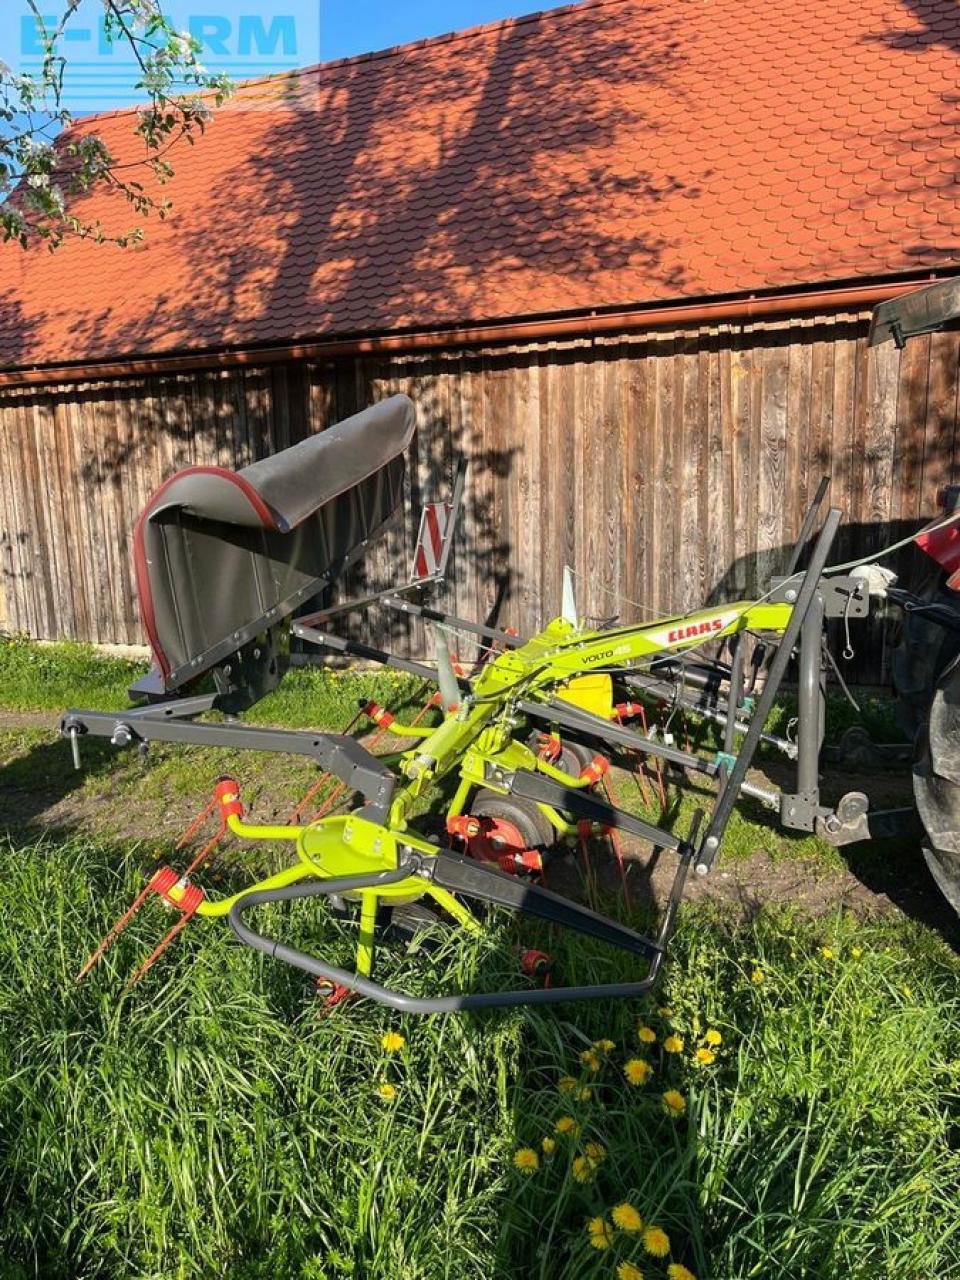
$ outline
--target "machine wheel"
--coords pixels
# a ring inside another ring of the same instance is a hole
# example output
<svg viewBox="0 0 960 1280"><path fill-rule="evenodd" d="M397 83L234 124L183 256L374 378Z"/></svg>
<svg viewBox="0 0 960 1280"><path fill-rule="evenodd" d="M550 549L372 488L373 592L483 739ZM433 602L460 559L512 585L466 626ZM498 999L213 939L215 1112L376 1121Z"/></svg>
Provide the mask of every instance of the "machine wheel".
<svg viewBox="0 0 960 1280"><path fill-rule="evenodd" d="M470 854L482 861L498 862L503 858L521 854L528 850L544 850L555 842L553 828L534 802L521 798L483 789L478 792L469 809L471 815L481 820L481 833L469 841Z"/></svg>
<svg viewBox="0 0 960 1280"><path fill-rule="evenodd" d="M575 777L591 762L597 753L592 749L580 743L566 740L562 740L562 746L561 753L554 765L563 772Z"/></svg>
<svg viewBox="0 0 960 1280"><path fill-rule="evenodd" d="M930 706L926 724L918 736L919 752L913 771L914 793L919 813L929 839L929 846L924 848L924 854L931 872L944 895L955 909L960 913L960 655L940 673Z"/></svg>

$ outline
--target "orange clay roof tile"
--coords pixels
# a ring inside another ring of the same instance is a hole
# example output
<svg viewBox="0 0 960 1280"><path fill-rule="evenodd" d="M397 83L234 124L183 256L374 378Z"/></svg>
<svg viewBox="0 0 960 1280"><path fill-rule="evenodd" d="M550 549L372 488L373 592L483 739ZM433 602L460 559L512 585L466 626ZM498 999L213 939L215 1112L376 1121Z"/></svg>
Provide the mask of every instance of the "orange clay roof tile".
<svg viewBox="0 0 960 1280"><path fill-rule="evenodd" d="M146 241L128 249L73 240L57 251L0 247L0 368L448 326L960 266L960 11L954 0L690 0L587 0L580 4L242 86L195 144L173 149L174 177L161 192L174 203L168 220L145 219ZM77 124L78 133L97 129L123 163L138 161L132 113L120 111ZM116 198L97 191L75 202L76 215L119 232L137 220Z"/></svg>

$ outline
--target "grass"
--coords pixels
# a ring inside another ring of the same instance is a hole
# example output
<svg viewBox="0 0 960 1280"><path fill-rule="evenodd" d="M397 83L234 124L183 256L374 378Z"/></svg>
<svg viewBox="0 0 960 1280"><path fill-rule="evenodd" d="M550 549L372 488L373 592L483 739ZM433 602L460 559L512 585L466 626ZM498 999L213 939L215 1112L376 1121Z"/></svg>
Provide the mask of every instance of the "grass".
<svg viewBox="0 0 960 1280"><path fill-rule="evenodd" d="M0 641L0 706L10 711L63 710L81 705L96 710L106 710L129 705L127 690L130 684L146 671L146 663L105 655L91 645L70 642L42 645L24 638L6 638Z"/></svg>
<svg viewBox="0 0 960 1280"><path fill-rule="evenodd" d="M70 773L66 744L39 730L0 734L10 833L0 844L0 1280L51 1277L408 1280L503 1278L612 1280L631 1263L649 1280L665 1280L672 1261L704 1280L924 1280L960 1270L955 1204L960 1193L957 1106L960 1083L960 961L935 935L896 916L870 923L839 913L814 921L783 909L759 909L750 917L687 905L661 990L650 1001L404 1020L364 1002L322 1018L302 976L241 947L222 923L195 923L141 985L124 996L123 981L171 923L168 913L151 902L84 985L72 979L88 952L138 891L154 848L236 760L223 752L152 748L148 767L104 744L84 744L85 773ZM495 917L480 941L441 930L433 950L382 950L377 975L415 993L515 985L518 942L552 952L561 982L610 980L632 971L622 958L536 924ZM121 707L136 665L79 647L0 643L0 689L7 708ZM419 683L391 675L313 671L295 671L255 712L263 723L343 729L360 699L374 698L409 719L424 700ZM354 927L303 905L262 912L263 927L341 964L350 960ZM259 817L284 810L314 775L310 765L244 754L242 779ZM815 840L782 837L745 806L730 826L724 856L836 858ZM645 1250L642 1236L614 1227L613 1207L626 1203L669 1236L670 1254L661 1260ZM53 799L75 796L74 832L33 837ZM623 1073L632 1057L650 1063L650 1080L634 1088ZM643 812L635 782L618 776L618 802ZM696 1064L708 1027L721 1033L714 1063ZM890 739L886 707L869 710L875 736ZM683 1115L667 1115L661 1096L673 1088L683 1097ZM537 1152L537 1170L525 1175L514 1162L521 1148ZM148 842L119 839L133 814ZM381 1044L388 1029L405 1038L393 1056ZM672 816L683 830L694 802L688 797ZM566 1114L579 1126L574 1138L555 1131ZM654 1030L654 1045L638 1041L638 1022ZM665 1052L669 1033L684 1039L681 1053ZM842 730L847 712L833 706L831 724Z"/></svg>
<svg viewBox="0 0 960 1280"><path fill-rule="evenodd" d="M360 1003L320 1019L299 975L240 947L222 925L198 924L132 994L121 996L122 980L169 922L155 906L145 910L90 981L77 987L72 974L138 885L142 850L79 840L0 848L0 1274L4 1277L381 1277L385 1280L445 1277L614 1277L618 1263L634 1257L649 1280L667 1273L634 1236L617 1231L609 1251L592 1248L585 1225L625 1200L669 1234L673 1256L703 1280L946 1277L960 1265L955 1206L960 1184L956 1123L960 1031L959 962L933 935L900 921L867 926L843 915L816 924L783 912L760 912L748 926L705 910L687 911L664 987L651 1002L416 1020ZM417 990L516 982L513 928L503 924L477 944L448 937L436 954L385 953L380 974ZM348 926L279 908L264 923L339 960L351 946ZM549 944L565 980L612 975L611 958L524 926L525 940ZM573 1162L589 1140L606 1149L589 1182L576 1181ZM691 1057L709 1025L723 1035L714 1064L697 1068ZM642 1088L628 1086L622 1068L632 1055L648 1059L654 1074ZM581 1065L580 1054L602 1036L616 1042L597 1072ZM524 1145L540 1151L540 1169L528 1177L513 1167L514 1152ZM683 1094L684 1116L670 1119L659 1100L668 1086ZM593 1092L588 1102L558 1091L567 1073ZM380 1037L390 1028L406 1037L400 1054L385 1054ZM638 1019L655 1029L657 1044L643 1047L635 1036ZM581 1127L576 1139L554 1135L564 1113ZM682 1054L663 1053L668 1031L684 1037ZM395 1101L382 1102L376 1088L386 1080L398 1089ZM540 1144L551 1135L558 1146L549 1158Z"/></svg>

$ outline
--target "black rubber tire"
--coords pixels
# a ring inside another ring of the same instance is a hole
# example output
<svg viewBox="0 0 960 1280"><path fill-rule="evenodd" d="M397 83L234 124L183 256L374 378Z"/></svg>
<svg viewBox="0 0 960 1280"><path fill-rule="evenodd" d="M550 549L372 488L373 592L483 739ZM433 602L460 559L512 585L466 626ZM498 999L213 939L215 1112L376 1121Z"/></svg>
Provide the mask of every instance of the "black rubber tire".
<svg viewBox="0 0 960 1280"><path fill-rule="evenodd" d="M926 722L918 736L918 756L913 769L914 796L929 842L923 854L940 889L956 911L960 912L960 658L955 658L941 674L929 706Z"/></svg>
<svg viewBox="0 0 960 1280"><path fill-rule="evenodd" d="M533 802L524 798L501 794L487 789L482 789L477 792L469 806L469 812L472 816L502 819L516 827L528 849L549 848L555 841L554 831L549 821Z"/></svg>
<svg viewBox="0 0 960 1280"><path fill-rule="evenodd" d="M575 777L595 758L597 751L581 743L563 739L561 745L561 755L554 763L557 768L571 776Z"/></svg>

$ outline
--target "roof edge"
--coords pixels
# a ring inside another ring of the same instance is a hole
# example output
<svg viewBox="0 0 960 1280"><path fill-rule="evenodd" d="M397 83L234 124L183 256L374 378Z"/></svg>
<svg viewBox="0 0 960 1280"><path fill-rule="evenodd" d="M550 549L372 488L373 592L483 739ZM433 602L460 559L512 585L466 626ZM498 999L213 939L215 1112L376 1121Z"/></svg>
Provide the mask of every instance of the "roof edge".
<svg viewBox="0 0 960 1280"><path fill-rule="evenodd" d="M774 293L757 291L724 298L676 300L607 311L592 309L566 314L425 330L321 338L261 347L252 346L176 352L165 355L118 358L54 365L23 366L0 371L0 389L29 386L109 380L159 374L266 365L341 356L413 354L424 351L594 337L612 337L649 330L731 324L871 307L931 282L960 274L956 269L930 270L897 278L885 277L851 283L832 282Z"/></svg>

